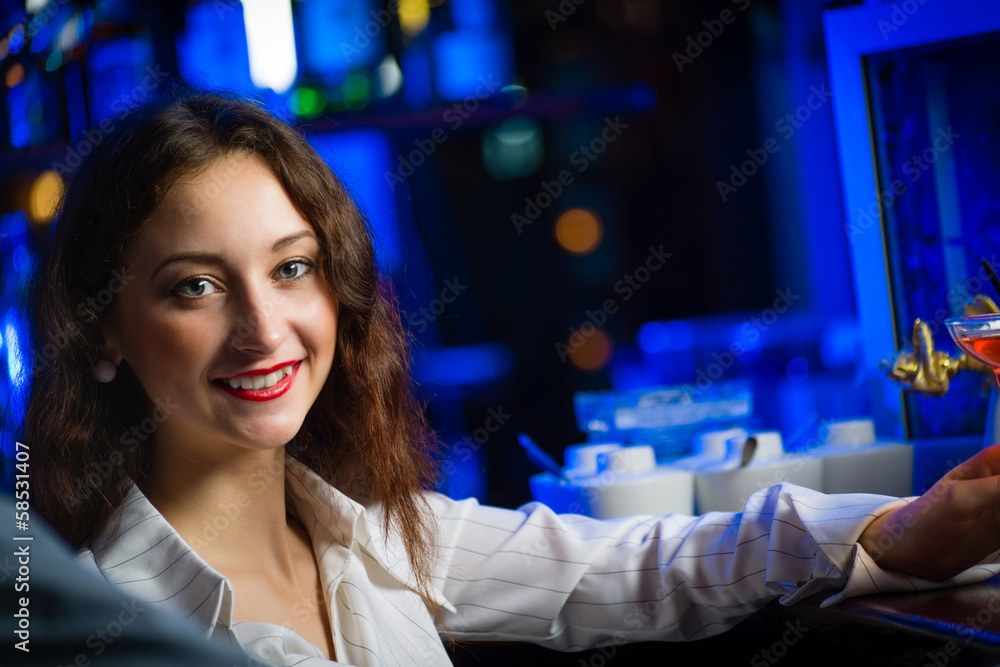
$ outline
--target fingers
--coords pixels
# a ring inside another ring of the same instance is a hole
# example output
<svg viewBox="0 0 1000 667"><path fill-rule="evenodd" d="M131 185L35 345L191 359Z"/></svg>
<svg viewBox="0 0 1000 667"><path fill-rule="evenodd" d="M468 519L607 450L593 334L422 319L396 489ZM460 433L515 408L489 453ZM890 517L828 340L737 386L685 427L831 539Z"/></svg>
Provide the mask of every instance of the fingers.
<svg viewBox="0 0 1000 667"><path fill-rule="evenodd" d="M1000 443L985 448L972 457L961 463L946 474L942 479L963 480L987 477L1000 474Z"/></svg>
<svg viewBox="0 0 1000 667"><path fill-rule="evenodd" d="M949 514L954 512L957 519L964 515L970 518L977 516L990 509L1000 508L1000 475L959 480L950 484L943 493L944 497L939 500L934 498L934 502L947 502Z"/></svg>

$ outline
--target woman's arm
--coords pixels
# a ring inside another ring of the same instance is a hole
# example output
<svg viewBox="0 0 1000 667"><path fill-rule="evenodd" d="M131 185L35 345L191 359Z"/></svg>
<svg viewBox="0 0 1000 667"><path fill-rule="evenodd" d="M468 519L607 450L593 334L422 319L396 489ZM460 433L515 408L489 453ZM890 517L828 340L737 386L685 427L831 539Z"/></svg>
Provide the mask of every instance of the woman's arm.
<svg viewBox="0 0 1000 667"><path fill-rule="evenodd" d="M858 540L863 530L884 511L905 501L866 494L831 496L783 483L752 494L742 513L711 513L697 517L678 515L599 521L575 515L558 515L536 502L514 511L481 506L473 500L456 502L436 495L431 500L439 519L439 562L435 583L458 611L442 618L455 640L529 640L562 650L581 650L606 642L698 639L723 632L778 596L787 604L815 591L843 589L853 578L852 594L881 590L911 590L935 584L885 576L875 566L854 574ZM994 572L985 569L969 576L983 580Z"/></svg>

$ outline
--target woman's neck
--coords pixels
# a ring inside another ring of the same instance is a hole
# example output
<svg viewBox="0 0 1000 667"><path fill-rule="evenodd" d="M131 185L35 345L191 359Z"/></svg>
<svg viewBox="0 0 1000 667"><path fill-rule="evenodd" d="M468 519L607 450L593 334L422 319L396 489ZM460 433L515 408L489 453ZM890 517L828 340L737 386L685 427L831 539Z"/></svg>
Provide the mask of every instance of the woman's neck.
<svg viewBox="0 0 1000 667"><path fill-rule="evenodd" d="M275 572L291 570L292 562L289 546L289 529L286 516L284 469L285 447L263 451L239 450L221 460L212 460L173 448L156 446L152 472L139 486L150 501L197 553L218 568L263 567Z"/></svg>

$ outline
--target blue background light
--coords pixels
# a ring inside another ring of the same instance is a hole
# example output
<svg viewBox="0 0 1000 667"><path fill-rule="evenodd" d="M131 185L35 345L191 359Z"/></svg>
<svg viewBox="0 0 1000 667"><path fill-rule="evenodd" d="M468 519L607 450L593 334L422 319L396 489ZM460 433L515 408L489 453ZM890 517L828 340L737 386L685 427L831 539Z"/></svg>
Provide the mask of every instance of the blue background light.
<svg viewBox="0 0 1000 667"><path fill-rule="evenodd" d="M398 270L405 260L404 250L400 242L399 219L394 198L385 196L386 183L385 174L393 169L395 165L391 165L389 141L385 134L372 130L333 133L309 137L310 142L356 198L360 206L367 216L375 236L376 254L381 267L390 273Z"/></svg>
<svg viewBox="0 0 1000 667"><path fill-rule="evenodd" d="M225 3L226 11L220 12L216 3L204 2L191 5L186 14L186 30L177 36L177 62L180 73L186 81L204 86L225 89L248 95L255 91L250 75L248 50L242 6L239 2Z"/></svg>
<svg viewBox="0 0 1000 667"><path fill-rule="evenodd" d="M462 100L466 98L482 98L498 92L500 87L510 82L512 77L512 55L507 39L503 34L489 30L463 29L440 34L436 39L433 47L435 86L439 95L448 100Z"/></svg>

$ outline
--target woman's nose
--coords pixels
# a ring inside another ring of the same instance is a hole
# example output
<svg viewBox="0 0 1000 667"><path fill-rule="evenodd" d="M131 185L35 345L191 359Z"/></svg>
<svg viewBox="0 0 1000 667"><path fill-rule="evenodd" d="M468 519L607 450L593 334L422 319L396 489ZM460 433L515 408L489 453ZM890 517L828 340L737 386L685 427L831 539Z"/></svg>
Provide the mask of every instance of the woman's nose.
<svg viewBox="0 0 1000 667"><path fill-rule="evenodd" d="M265 288L246 288L241 290L234 303L234 320L231 324L227 342L231 350L257 353L263 356L275 352L284 340L289 330L284 314L281 295Z"/></svg>

